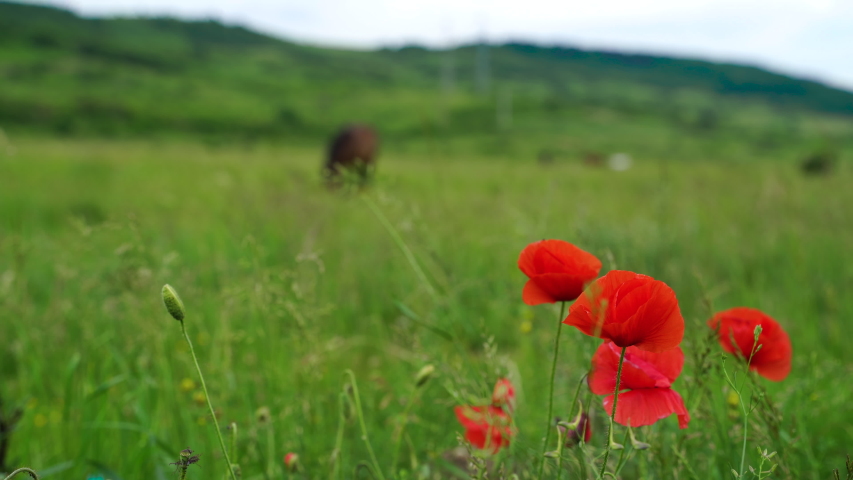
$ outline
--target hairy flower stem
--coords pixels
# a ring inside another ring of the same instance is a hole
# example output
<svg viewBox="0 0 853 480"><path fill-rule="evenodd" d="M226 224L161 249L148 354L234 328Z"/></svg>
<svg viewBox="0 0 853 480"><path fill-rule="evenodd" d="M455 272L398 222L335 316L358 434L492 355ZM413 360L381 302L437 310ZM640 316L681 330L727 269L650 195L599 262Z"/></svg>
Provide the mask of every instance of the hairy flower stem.
<svg viewBox="0 0 853 480"><path fill-rule="evenodd" d="M334 480L339 480L340 474L339 476L341 461L341 451L343 442L344 430L346 419L345 409L348 401L349 401L345 393L341 392L339 395L339 412L338 427L335 446L332 456L333 469L331 479Z"/></svg>
<svg viewBox="0 0 853 480"><path fill-rule="evenodd" d="M735 379L733 380L729 375L725 367L725 362L726 358L724 354L722 369L727 382L733 390L737 393L739 402L744 418L743 438L742 453L738 478L742 478L744 474L744 470L746 451L749 417L753 409L748 409L743 399L742 391L745 385L746 379L742 382L739 388L735 382L737 378L737 372L734 372ZM749 356L744 366L744 375L749 379L749 366L754 355L760 348L758 342L761 331L761 326L757 325L754 335L754 342Z"/></svg>
<svg viewBox="0 0 853 480"><path fill-rule="evenodd" d="M9 475L4 478L4 480L9 480L16 476L17 474L22 473L26 473L30 475L32 479L39 480L39 478L35 471L29 468L23 467L12 471Z"/></svg>
<svg viewBox="0 0 853 480"><path fill-rule="evenodd" d="M232 422L229 426L231 435L230 436L230 451L233 456L233 461L236 462L238 461L237 451L236 448L237 426L236 422Z"/></svg>
<svg viewBox="0 0 853 480"><path fill-rule="evenodd" d="M410 396L403 413L401 423L398 430L394 444L394 448L392 458L393 462L391 467L396 470L399 459L399 455L404 431L408 423L409 414L420 388L416 387Z"/></svg>
<svg viewBox="0 0 853 480"><path fill-rule="evenodd" d="M275 453L274 436L274 432L271 423L266 426L267 432L267 450L268 448L267 456L268 460L267 471L269 478L274 478L274 459Z"/></svg>
<svg viewBox="0 0 853 480"><path fill-rule="evenodd" d="M562 478L562 474L563 466L562 468L563 453L563 449L566 443L566 439L562 431L558 429L557 433L557 437L558 443L556 452L557 456L557 478L558 480ZM566 436L568 433L566 431Z"/></svg>
<svg viewBox="0 0 853 480"><path fill-rule="evenodd" d="M615 421L615 416L617 411L618 397L620 387L621 375L625 354L627 347L623 347L621 350L617 371L616 380L616 385L614 391L614 396L613 407L608 428L607 441L608 442L605 451L603 461L599 474L599 478L603 480L606 471L607 463L611 449L613 425Z"/></svg>
<svg viewBox="0 0 853 480"><path fill-rule="evenodd" d="M362 433L362 438L367 448L374 468L379 479L380 480L385 480L369 439L366 426L364 420L363 412L361 406L360 398L354 372L349 369L345 370L345 374L350 377L351 385L353 389L353 397L356 408L356 412Z"/></svg>
<svg viewBox="0 0 853 480"><path fill-rule="evenodd" d="M740 476L743 477L743 465L746 460L746 430L749 426L749 416L746 412L746 410L744 407L743 416L743 447L740 452ZM743 407L743 401L741 401L741 407Z"/></svg>
<svg viewBox="0 0 853 480"><path fill-rule="evenodd" d="M219 426L201 370L191 341L186 330L184 321L180 321L182 332L187 343L196 368L207 403L219 441L224 458L226 462L228 471L232 480L237 480L232 463L229 457Z"/></svg>
<svg viewBox="0 0 853 480"><path fill-rule="evenodd" d="M553 410L554 388L558 355L559 352L560 338L563 322L565 312L566 302L562 301L558 321L558 326L557 333L555 337L554 350L550 379L548 412L546 422L546 434L543 445L542 453L542 457L537 477L538 480L542 480L546 459L545 455L549 444L552 427L553 417Z"/></svg>

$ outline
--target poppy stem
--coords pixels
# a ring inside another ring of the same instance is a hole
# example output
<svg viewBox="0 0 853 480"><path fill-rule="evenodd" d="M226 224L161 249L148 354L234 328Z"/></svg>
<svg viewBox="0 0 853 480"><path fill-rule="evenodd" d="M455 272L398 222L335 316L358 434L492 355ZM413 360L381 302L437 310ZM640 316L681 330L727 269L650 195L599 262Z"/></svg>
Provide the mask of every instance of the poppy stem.
<svg viewBox="0 0 853 480"><path fill-rule="evenodd" d="M556 370L560 342L560 338L566 306L566 302L562 301L558 321L558 326L557 333L555 337L554 350L550 380L548 414L546 424L546 434L543 445L542 453L542 457L538 473L537 479L541 480L544 470L546 459L546 454L549 443L553 420L553 407L554 389Z"/></svg>
<svg viewBox="0 0 853 480"><path fill-rule="evenodd" d="M613 407L608 428L608 442L606 447L603 461L599 475L599 479L604 478L612 443L612 433L616 415L618 402L618 396L620 388L622 367L623 367L624 358L627 347L622 347L618 365L615 385Z"/></svg>
<svg viewBox="0 0 853 480"><path fill-rule="evenodd" d="M224 458L227 464L229 473L232 480L237 480L232 463L225 445L215 412L210 399L204 378L201 371L200 366L191 341L185 327L185 323L182 319L180 322L183 335L187 343L197 371L204 394L212 419Z"/></svg>
<svg viewBox="0 0 853 480"><path fill-rule="evenodd" d="M340 474L339 476L341 461L342 449L344 430L346 419L346 408L348 400L346 393L342 392L339 395L339 408L338 429L336 437L335 449L333 451L331 460L333 465L332 475L329 477L333 480L340 480Z"/></svg>
<svg viewBox="0 0 853 480"><path fill-rule="evenodd" d="M392 458L392 469L396 470L399 459L399 455L404 431L407 425L410 412L420 389L416 386L409 398L403 412L397 432L395 433L394 446Z"/></svg>
<svg viewBox="0 0 853 480"><path fill-rule="evenodd" d="M559 480L562 476L562 462L563 456L562 451L564 446L566 442L562 432L558 427L557 435L558 443L556 452L557 456L557 477Z"/></svg>
<svg viewBox="0 0 853 480"><path fill-rule="evenodd" d="M362 433L362 439L365 443L374 469L376 470L375 475L378 476L379 480L386 480L379 466L379 463L369 440L368 433L365 423L358 389L354 372L346 368L345 373L350 379L350 384L352 387L354 404L355 402L356 412Z"/></svg>

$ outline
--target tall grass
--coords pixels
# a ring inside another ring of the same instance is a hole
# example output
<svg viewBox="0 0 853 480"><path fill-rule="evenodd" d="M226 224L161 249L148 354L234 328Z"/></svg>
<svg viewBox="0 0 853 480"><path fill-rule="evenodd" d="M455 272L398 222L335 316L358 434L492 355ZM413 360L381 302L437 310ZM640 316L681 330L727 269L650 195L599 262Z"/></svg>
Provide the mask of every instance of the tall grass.
<svg viewBox="0 0 853 480"><path fill-rule="evenodd" d="M661 162L640 156L632 170L619 173L563 162L544 168L531 161L459 156L424 160L386 150L376 187L367 194L401 237L438 293L433 296L375 214L355 195L332 194L320 187L317 152L277 146L214 149L195 144L18 139L16 156L0 156L0 339L0 398L26 411L11 441L10 461L36 468L43 478L80 478L99 472L114 478L171 478L175 453L188 446L202 455L187 478L220 478L219 445L205 403L197 401L194 367L174 324L163 312L158 290L166 282L176 285L193 313L193 340L222 424L239 424L237 448L244 478L282 477L284 453L298 452L305 478L348 477L371 456L343 396L345 369L354 371L370 442L383 472L407 470L410 478L446 478L443 453L458 445L452 406L488 397L497 376L509 375L520 391L516 419L519 433L504 460L506 471L527 469L540 459L556 309L524 307L519 296L525 279L515 266L518 253L528 242L546 237L567 239L605 260L605 269L630 269L666 281L676 292L687 324L685 372L676 383L694 417L689 429L679 432L674 418L634 432L652 448L625 453L624 478L729 478L741 459L743 420L730 406L718 351L704 324L713 311L740 305L762 308L792 334L795 367L784 383L758 382L783 418L777 431L757 413L751 416L745 465L758 467L762 460L753 447L775 451L778 478L828 478L850 452L853 418L850 389L844 387L853 358L848 339L853 303L846 290L853 282L853 265L848 260L853 239L853 173L846 163L830 178L802 178L792 163ZM555 415L572 419L571 400L597 343L568 330L562 336L556 379ZM395 427L412 394L412 376L427 362L437 367L433 383L412 405L397 465L391 465ZM594 437L584 452L566 449L563 465L574 472L605 444L606 419L600 401L580 394L592 413ZM273 435L255 420L255 410L270 408Z"/></svg>

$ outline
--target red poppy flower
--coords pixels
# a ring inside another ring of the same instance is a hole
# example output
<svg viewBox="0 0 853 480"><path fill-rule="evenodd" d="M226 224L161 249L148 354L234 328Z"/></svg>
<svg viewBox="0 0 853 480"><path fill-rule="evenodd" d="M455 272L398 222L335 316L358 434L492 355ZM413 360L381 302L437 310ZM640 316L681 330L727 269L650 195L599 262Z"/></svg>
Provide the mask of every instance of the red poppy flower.
<svg viewBox="0 0 853 480"><path fill-rule="evenodd" d="M569 448L573 447L580 442L581 435L583 435L584 443L589 443L592 433L591 423L587 414L585 413L581 413L578 425L575 429L566 432L566 428L559 424L558 427L565 435L566 441L565 446Z"/></svg>
<svg viewBox="0 0 853 480"><path fill-rule="evenodd" d="M615 421L620 424L633 427L650 425L661 419L673 414L677 415L680 428L685 428L689 425L690 416L680 395L671 389L671 385L681 373L684 361L683 351L678 347L659 353L644 351L636 347L628 347L625 353L620 384L620 391ZM606 396L603 401L605 411L611 416L618 365L621 349L612 342L605 342L598 349L592 359L593 368L589 378L589 385L593 393Z"/></svg>
<svg viewBox="0 0 853 480"><path fill-rule="evenodd" d="M454 410L459 421L465 429L465 438L475 447L479 449L487 449L494 453L508 445L513 434L510 417L501 407L489 406L457 406Z"/></svg>
<svg viewBox="0 0 853 480"><path fill-rule="evenodd" d="M492 397L492 406L499 407L511 415L515 408L515 394L514 387L508 379L503 378L498 380L495 385Z"/></svg>
<svg viewBox="0 0 853 480"><path fill-rule="evenodd" d="M568 316L563 323L574 326L588 335L611 341L620 347L635 346L640 349L655 352L662 352L680 345L684 331L684 322L673 290L664 283L648 276L626 271L611 271L591 285L570 308Z"/></svg>
<svg viewBox="0 0 853 480"><path fill-rule="evenodd" d="M791 370L792 348L789 336L775 320L759 310L745 307L737 307L715 314L708 324L712 329L719 329L719 341L724 349L730 353L735 353L745 360L749 358L753 348L754 340L754 331L757 325L762 325L762 331L757 342L762 346L752 357L750 364L750 369L755 371L760 375L772 381L780 381L786 378ZM734 338L735 345L731 344Z"/></svg>
<svg viewBox="0 0 853 480"><path fill-rule="evenodd" d="M523 290L523 301L529 305L574 300L584 291L585 285L596 278L602 266L601 262L593 255L567 242L560 240L543 240L529 244L521 253L518 262L519 269L530 278Z"/></svg>

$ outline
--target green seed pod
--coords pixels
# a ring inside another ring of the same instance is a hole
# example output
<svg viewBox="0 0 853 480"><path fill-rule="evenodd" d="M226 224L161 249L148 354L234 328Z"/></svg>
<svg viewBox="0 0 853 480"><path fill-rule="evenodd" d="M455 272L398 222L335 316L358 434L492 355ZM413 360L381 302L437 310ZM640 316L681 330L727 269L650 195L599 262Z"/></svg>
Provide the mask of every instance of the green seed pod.
<svg viewBox="0 0 853 480"><path fill-rule="evenodd" d="M183 321L185 309L182 301L173 287L167 284L162 287L162 295L164 304L167 310L173 318L179 321Z"/></svg>
<svg viewBox="0 0 853 480"><path fill-rule="evenodd" d="M629 426L629 434L632 447L636 450L644 450L649 449L651 445L647 443L638 440L635 436L633 430Z"/></svg>
<svg viewBox="0 0 853 480"><path fill-rule="evenodd" d="M434 373L436 368L430 364L429 364L420 369L416 376L416 387L420 387L427 383Z"/></svg>
<svg viewBox="0 0 853 480"><path fill-rule="evenodd" d="M270 423L271 419L271 413L268 407L264 406L256 410L256 419L258 423L262 425L266 425Z"/></svg>

